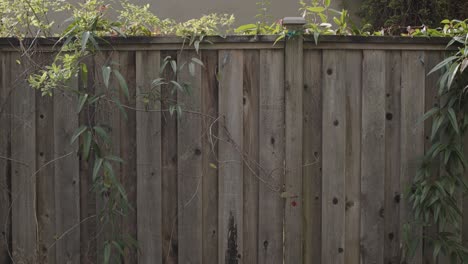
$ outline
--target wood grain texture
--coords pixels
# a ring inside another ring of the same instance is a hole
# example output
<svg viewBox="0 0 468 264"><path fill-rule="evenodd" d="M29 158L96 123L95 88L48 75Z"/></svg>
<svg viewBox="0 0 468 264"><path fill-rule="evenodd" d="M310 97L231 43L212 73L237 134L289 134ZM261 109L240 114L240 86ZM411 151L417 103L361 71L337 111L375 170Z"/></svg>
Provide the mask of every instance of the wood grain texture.
<svg viewBox="0 0 468 264"><path fill-rule="evenodd" d="M361 98L363 92L362 75L366 74L362 67L357 66L363 64L363 55L361 51L346 51L345 58L345 73L344 79L346 92L346 136L345 187L345 245L344 250L346 263L350 264L355 263L360 263L360 255L362 246L361 241L361 202L362 198L361 189L361 138L362 128L361 121L363 118L361 112L363 98Z"/></svg>
<svg viewBox="0 0 468 264"><path fill-rule="evenodd" d="M56 92L53 98L53 131L54 159L57 159L54 165L55 191L55 220L57 236L61 236L66 232L68 233L56 243L56 263L72 263L76 264L80 263L80 210L79 167L78 146L77 142L71 144L70 141L79 126L78 122L79 118L76 108L78 101L77 95L72 93ZM78 79L72 78L68 84L71 90L78 90ZM71 106L74 107L68 111L63 111Z"/></svg>
<svg viewBox="0 0 468 264"><path fill-rule="evenodd" d="M259 96L260 90L259 86L260 72L260 51L255 50L244 51L243 80L243 119L244 129L243 133L244 153L246 160L243 165L243 187L244 191L243 195L244 213L243 225L244 231L244 253L242 259L242 263L257 263L258 259L258 241L259 185L258 177L259 173L258 161L259 157Z"/></svg>
<svg viewBox="0 0 468 264"><path fill-rule="evenodd" d="M177 206L178 206L177 179L177 126L177 120L175 115L171 115L167 112L162 112L161 122L162 130L161 146L162 162L162 216L163 258L162 262L166 264L173 264L178 263L177 257L178 247ZM162 109L168 109L171 104L177 100L176 94L171 93L172 85L166 85L162 87L161 95L164 99L162 103ZM162 76L167 80L175 80L176 77L172 71L171 67L167 66L164 70ZM176 52L161 52L161 64L168 55L173 59L177 59Z"/></svg>
<svg viewBox="0 0 468 264"><path fill-rule="evenodd" d="M202 72L202 113L210 117L205 116L203 120L202 127L203 136L202 139L202 156L203 176L202 183L203 231L203 256L202 258L204 263L216 263L218 260L218 175L218 161L217 150L218 122L216 118L218 115L218 83L216 78L218 61L218 55L217 51L203 51L201 55L202 62L205 66Z"/></svg>
<svg viewBox="0 0 468 264"><path fill-rule="evenodd" d="M399 215L402 190L400 183L400 130L401 110L400 106L401 84L401 51L386 51L385 71L386 75L385 78L386 96L385 109L386 113L385 134L385 185L384 190L385 196L384 219L385 223L384 232L384 263L393 264L400 264L400 236L401 232Z"/></svg>
<svg viewBox="0 0 468 264"><path fill-rule="evenodd" d="M302 253L302 242L303 238L302 217L303 200L302 191L302 173L303 169L302 150L302 139L303 111L302 107L303 83L303 41L301 37L289 39L285 45L284 74L285 94L285 124L286 128L285 133L285 191L292 195L285 200L284 237L285 248L284 249L284 261L287 263L302 263L303 254Z"/></svg>
<svg viewBox="0 0 468 264"><path fill-rule="evenodd" d="M284 72L283 64L284 60L283 52L279 51L270 51L262 50L260 53L260 87L259 150L260 153L259 162L261 170L259 176L261 179L259 183L259 208L258 263L283 263L283 223L285 199L281 197L282 187L284 183L285 137L285 131L284 127L285 117Z"/></svg>
<svg viewBox="0 0 468 264"><path fill-rule="evenodd" d="M121 118L120 125L116 128L120 129L120 152L115 152L125 161L120 165L121 175L121 184L125 190L128 202L133 208L137 202L137 189L136 138L136 111L129 109L125 109L125 114L121 114ZM120 102L134 109L136 105L136 88L135 51L129 51L127 52L119 52L118 69L121 74L127 83L129 95L127 99L124 93L121 86L117 84L116 87L120 87ZM122 233L133 238L137 238L137 211L130 209L126 213L122 218ZM135 263L137 260L137 249L134 247L126 247L123 259L125 263Z"/></svg>
<svg viewBox="0 0 468 264"><path fill-rule="evenodd" d="M344 254L345 236L345 178L346 156L346 99L345 97L344 64L340 62L346 53L342 51L323 51L322 73L323 91L322 100L323 104L322 129L322 149L323 153L322 164L322 255L322 263L328 263L345 264Z"/></svg>
<svg viewBox="0 0 468 264"><path fill-rule="evenodd" d="M303 157L304 161L303 178L304 212L304 220L303 224L304 230L304 263L321 263L321 228L322 224L321 220L322 200L322 172L321 168L322 156L322 55L321 51L304 51L304 82L303 105L304 116L303 133Z"/></svg>
<svg viewBox="0 0 468 264"><path fill-rule="evenodd" d="M38 235L38 246L40 250L38 252L38 261L45 263L56 263L56 248L54 247L47 251L49 245L53 243L57 234L56 225L55 185L54 170L54 166L45 166L50 161L55 159L54 146L54 101L52 96L42 96L40 92L36 92L36 110L35 114L36 124L36 137L37 157L36 161L38 167L45 167L38 172L36 179L37 203ZM36 54L33 58L41 62L46 57L51 56L48 54Z"/></svg>
<svg viewBox="0 0 468 264"><path fill-rule="evenodd" d="M235 51L221 50L219 53L219 111L221 118L219 133L221 138L218 149L219 153L219 201L218 220L219 248L218 263L223 263L230 264L239 262L243 254L243 190L243 117L243 93L242 89L243 85L243 51Z"/></svg>
<svg viewBox="0 0 468 264"><path fill-rule="evenodd" d="M429 52L425 52L425 72L426 76L425 89L425 113L434 107L434 106L439 105L438 88L437 82L440 76L440 72L437 72L427 75L437 64L443 60L443 53L439 51L433 51ZM432 226L428 227L424 227L423 232L424 236L423 253L423 264L436 264L438 261L433 257L434 247L433 243L431 243L430 238L435 236L438 231L438 226ZM424 146L425 152L429 151L431 145L430 139L433 119L430 118L424 122ZM439 260L439 263L450 263L450 258L446 257L444 262L443 260ZM440 170L435 170L436 174L438 174Z"/></svg>
<svg viewBox="0 0 468 264"><path fill-rule="evenodd" d="M202 263L202 232L202 179L203 175L202 166L202 154L201 150L202 138L202 117L198 115L192 115L185 113L178 117L177 132L178 147L177 151L178 155L178 213L179 263ZM179 54L177 58L177 65L186 65L182 71L177 72L177 79L179 83L186 83L190 84L191 90L190 94L184 91L177 91L177 102L184 109L196 112L201 112L201 66L192 62L192 58L197 58L197 53L186 51ZM189 72L189 66L191 62L194 68L193 74Z"/></svg>
<svg viewBox="0 0 468 264"><path fill-rule="evenodd" d="M96 125L107 129L111 144L105 144L102 151L108 155L120 156L121 150L121 129L120 125L122 119L121 112L116 104L103 100L97 105L95 121ZM102 71L102 66L111 66L112 69L118 68L119 62L119 54L116 52L107 52L101 54L96 60L95 74L100 78L95 89L97 93L104 93L108 99L115 101L116 99L120 100L120 89L118 81L112 73L109 82L109 89L104 85ZM105 242L113 239L113 233L117 230L123 230L121 219L118 216L111 218L96 217L97 224L96 229L96 246L97 262L102 263L104 260L104 252ZM103 192L96 192L96 213L99 214L108 205L109 197ZM122 184L121 172L121 163L113 163L112 167L115 175L115 179ZM99 177L105 177L104 173L101 171ZM110 261L117 261L115 258Z"/></svg>
<svg viewBox="0 0 468 264"><path fill-rule="evenodd" d="M362 104L362 132L361 137L362 141L361 164L361 250L361 263L382 263L384 256L384 199L385 193L381 191L384 189L385 171L385 84L382 80L385 80L386 71L385 62L386 55L385 51L364 51L363 56L363 75Z"/></svg>
<svg viewBox="0 0 468 264"><path fill-rule="evenodd" d="M160 110L161 106L160 102L151 102L147 105L143 100L142 95L151 91L153 80L159 77L160 65L160 53L157 51L142 51L136 53L136 89L137 97L136 106L140 109L146 109L149 111L137 111L136 116L136 148L137 153L136 157L137 171L137 239L140 245L138 259L138 263L159 263L162 259L162 236L161 225L162 221L161 174L161 113L152 110ZM155 87L156 91L160 92L160 88Z"/></svg>
<svg viewBox="0 0 468 264"><path fill-rule="evenodd" d="M420 159L424 152L424 125L417 121L424 115L425 85L424 51L403 51L402 56L401 79L402 77L401 98L401 148L400 183L403 189L411 186L412 180L416 175ZM406 198L407 197L403 197L400 213L400 224L404 224L410 222L414 219L411 208ZM410 261L411 263L418 264L422 263L422 247L420 242L416 249L414 257ZM422 228L415 226L410 237L421 238L422 234Z"/></svg>
<svg viewBox="0 0 468 264"><path fill-rule="evenodd" d="M10 54L2 51L0 54L0 117L0 196L0 263L9 263L11 259L9 255L9 247L11 243L11 224L10 203L11 181L11 161L7 158L11 156L11 148L10 144L11 140L11 133L10 129L11 123L11 119L10 104L12 88L9 84L10 78Z"/></svg>
<svg viewBox="0 0 468 264"><path fill-rule="evenodd" d="M21 59L19 53L12 53L9 66L11 70L10 75L10 85L14 88L11 99L11 113L13 117L11 121L11 159L21 162L12 162L11 167L12 173L11 180L12 224L12 244L13 256L14 262L35 263L37 258L37 235L36 212L36 179L35 175L36 169L36 157L37 153L35 112L36 104L36 91L28 86L25 73L30 72L27 70L30 65L26 61ZM21 64L17 64L17 60L21 60Z"/></svg>
<svg viewBox="0 0 468 264"><path fill-rule="evenodd" d="M92 190L93 184L93 176L94 158L86 160L82 159L79 160L80 186L80 219L82 223L80 226L80 248L81 263L86 264L90 264L96 261L97 248L96 247L97 222L95 217L96 213L96 193ZM83 61L87 66L88 71L87 78L84 77L85 73L80 72L78 76L79 87L80 91L92 94L95 92L95 85L99 85L99 79L95 74L95 57L89 57L83 60ZM96 109L94 105L86 105L80 113L79 122L80 125L85 125L94 126L95 122L95 116L94 114Z"/></svg>

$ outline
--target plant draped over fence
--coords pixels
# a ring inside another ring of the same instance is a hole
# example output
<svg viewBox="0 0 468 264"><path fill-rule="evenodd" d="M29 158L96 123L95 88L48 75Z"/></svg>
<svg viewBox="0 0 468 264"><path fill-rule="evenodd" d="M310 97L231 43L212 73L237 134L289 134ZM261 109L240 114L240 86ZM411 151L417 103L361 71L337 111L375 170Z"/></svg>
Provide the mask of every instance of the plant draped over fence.
<svg viewBox="0 0 468 264"><path fill-rule="evenodd" d="M452 21L444 20L443 34L454 35L448 47L454 46L459 50L435 66L430 73L442 72L438 83L438 91L439 103L425 114L424 119L432 118L432 129L430 137L431 147L424 156L422 164L415 179L408 198L413 205L417 225L432 226L438 227L439 231L434 236L425 238L434 244L434 258L441 252L450 257L454 262L458 260L465 264L468 260L468 248L462 243L461 230L462 213L458 201L468 194L468 179L466 175L468 164L466 159L467 149L465 145L468 127L468 27L467 21ZM409 244L409 250L414 249L419 241L413 239Z"/></svg>
<svg viewBox="0 0 468 264"><path fill-rule="evenodd" d="M77 106L78 112L93 111L97 108L110 105L119 108L123 116L128 108L121 100L128 100L131 94L125 78L118 70L117 63L110 60L100 49L100 43L106 43L105 36L160 36L177 35L187 40L184 44L195 47L196 55L186 63L178 65L176 60L170 57L164 59L161 72L166 68L176 73L187 67L192 75L196 68L203 66L198 54L200 45L207 37L232 32L233 15L213 14L179 23L171 19L160 19L149 11L149 5L139 6L126 2L109 4L100 0L88 0L76 7L63 0L0 0L0 37L32 38L58 36L59 47L52 63L29 75L28 82L34 88L41 91L44 96L51 96L58 90L74 94L78 97ZM441 232L430 238L434 244L434 257L441 251L459 259L468 261L468 249L463 246L460 239L461 212L457 204L457 197L468 194L468 182L465 176L467 165L463 146L465 133L468 129L468 70L468 21L444 20L441 28L429 28L424 26L413 29L408 27L407 34L415 37L450 36L454 39L448 46L457 46L458 51L435 67L433 71L443 71L439 84L440 105L429 111L424 118L432 118L433 126L431 138L432 146L425 156L419 173L415 179L409 198L414 207L418 222L426 226L435 225L441 227ZM112 227L113 238L104 242L104 262L108 263L119 258L127 247L137 246L137 240L119 231L117 223L119 217L124 217L131 208L124 189L114 173L114 165L124 161L111 150L112 142L108 128L89 118L74 134L70 141L79 141L82 160L94 159L93 178L95 191L107 200L99 216L100 221ZM309 3L300 2L300 12L307 22L301 34L311 34L318 43L320 35L385 35L387 30L371 32L369 24L359 28L352 23L346 10L337 11L330 8L330 0L313 0ZM162 89L168 89L170 93L180 92L190 93L190 83L180 83L175 79L160 77L152 81L151 87L136 97L150 107L182 115L183 107L162 97ZM268 0L257 3L259 9L256 23L243 25L233 31L237 34L253 35L266 34L278 35L278 40L295 36L299 32L288 32L279 21L272 21L268 13ZM67 21L68 25L61 34L55 35L51 32L54 22L48 20L48 15L57 12L72 13ZM97 71L88 69L85 61L104 55L103 65L96 65ZM89 78L102 80L102 87L86 87ZM71 89L70 82L75 78L80 78L83 85L79 90ZM408 239L406 251L409 256L417 242ZM30 47L22 46L24 53L32 51L32 43ZM448 224L455 225L455 230L445 231ZM168 109L160 109L163 104L168 105ZM117 17L114 21L108 17Z"/></svg>

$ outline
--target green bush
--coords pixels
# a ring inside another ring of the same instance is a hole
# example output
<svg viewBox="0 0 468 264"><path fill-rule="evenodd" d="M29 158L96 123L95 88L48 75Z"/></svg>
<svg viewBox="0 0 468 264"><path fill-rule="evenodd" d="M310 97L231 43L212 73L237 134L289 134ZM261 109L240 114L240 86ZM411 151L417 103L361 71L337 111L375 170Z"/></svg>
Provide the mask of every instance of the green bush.
<svg viewBox="0 0 468 264"><path fill-rule="evenodd" d="M432 27L438 27L441 21L446 18L463 20L468 18L468 1L464 0L364 0L359 14L363 19L365 23L372 24L376 30L384 28L389 32L394 33L405 32L408 25L414 27L424 25Z"/></svg>

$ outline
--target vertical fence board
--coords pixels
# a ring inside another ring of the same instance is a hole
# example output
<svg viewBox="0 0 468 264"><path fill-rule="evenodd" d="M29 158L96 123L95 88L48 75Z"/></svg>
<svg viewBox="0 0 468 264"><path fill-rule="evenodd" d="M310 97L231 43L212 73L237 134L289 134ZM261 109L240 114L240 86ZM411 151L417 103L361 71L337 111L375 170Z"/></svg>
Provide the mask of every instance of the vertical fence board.
<svg viewBox="0 0 468 264"><path fill-rule="evenodd" d="M385 79L385 51L364 51L363 56L363 78L362 101L362 123L361 182L361 244L362 248L361 253L361 263L382 263L384 256L384 193L382 190L384 189L385 147L385 82L381 82Z"/></svg>
<svg viewBox="0 0 468 264"><path fill-rule="evenodd" d="M202 154L201 150L202 132L202 116L185 113L178 117L177 131L178 143L178 211L179 263L202 263L202 225ZM198 55L192 51L186 51L179 54L177 61L179 67L185 63L184 69L178 72L177 78L179 83L190 83L191 89L191 94L183 91L177 91L178 102L184 109L196 112L201 112L201 66L190 61ZM192 77L189 71L189 66L191 62L194 68Z"/></svg>
<svg viewBox="0 0 468 264"><path fill-rule="evenodd" d="M322 66L323 72L323 90L322 101L323 105L322 136L323 140L322 145L323 156L322 161L322 249L322 263L329 263L344 264L344 252L345 210L345 174L346 114L345 103L346 105L344 74L344 64L339 62L346 54L341 51L335 51L323 50L323 57Z"/></svg>
<svg viewBox="0 0 468 264"><path fill-rule="evenodd" d="M420 160L424 151L424 126L418 121L424 115L425 76L424 59L424 52L418 51L402 51L402 59L401 76L402 80L401 95L401 166L400 183L403 189L410 187L413 179L416 175ZM400 224L404 224L415 220L409 203L406 196L402 201L400 216ZM418 264L422 263L422 248L420 242L410 263ZM416 238L421 238L423 229L414 224L411 237Z"/></svg>
<svg viewBox="0 0 468 264"><path fill-rule="evenodd" d="M163 258L163 263L168 264L173 264L178 263L177 258L178 247L177 208L178 201L177 184L177 121L175 115L169 115L168 111L163 111L161 119L162 131L161 147L162 161L162 216ZM162 99L163 97L162 109L165 110L177 100L175 95L170 91L174 88L170 85L166 85L161 88ZM162 76L167 80L175 80L176 77L169 65L164 70ZM177 56L175 52L162 52L160 57L162 64L164 59L168 56L175 60Z"/></svg>
<svg viewBox="0 0 468 264"><path fill-rule="evenodd" d="M6 52L1 52L0 55L0 118L0 194L0 263L9 263L10 261L9 251L11 232L10 220L11 216L10 211L10 181L11 169L10 171L11 161L9 160L10 154L10 146L11 138L10 127L11 123L10 104L12 87L9 83L10 75L9 68L10 70L10 54Z"/></svg>
<svg viewBox="0 0 468 264"><path fill-rule="evenodd" d="M345 186L345 243L344 250L346 263L351 264L360 262L360 254L361 248L360 239L361 199L361 120L361 113L362 59L363 56L362 51L346 51L344 59L345 68L344 77L345 81L346 109L346 137Z"/></svg>
<svg viewBox="0 0 468 264"><path fill-rule="evenodd" d="M260 62L258 50L249 50L244 52L243 79L243 119L244 129L243 136L245 161L243 165L243 173L244 179L243 184L244 192L243 196L244 202L244 217L243 222L244 250L242 258L242 263L257 263L258 259L258 215L259 183L258 179L259 171L258 165L259 147L258 135L259 119L259 73Z"/></svg>
<svg viewBox="0 0 468 264"><path fill-rule="evenodd" d="M59 230L56 230L56 221L55 191L54 166L57 162L48 166L47 163L55 159L54 148L54 102L53 97L47 96L42 96L40 90L36 94L36 130L37 158L36 156L37 167L45 167L37 173L36 182L37 198L36 205L37 203L38 238L38 261L44 263L56 264L56 247L48 248L54 242ZM42 54L32 57L40 62L47 56L51 54Z"/></svg>
<svg viewBox="0 0 468 264"><path fill-rule="evenodd" d="M93 178L92 174L94 158L92 156L90 159L86 160L79 158L79 165L80 201L80 219L81 223L80 228L80 263L90 264L96 262L96 205L96 198L95 191L92 190L93 184ZM78 84L81 92L85 92L89 94L93 94L95 90L95 85L100 82L96 79L95 72L94 57L88 57L82 61L86 66L88 73L80 72L78 78ZM94 113L96 108L92 105L85 105L80 115L79 120L79 125L94 125Z"/></svg>
<svg viewBox="0 0 468 264"><path fill-rule="evenodd" d="M218 120L216 119L218 115L218 91L216 73L218 62L218 55L217 51L203 51L202 56L202 61L204 65L204 69L202 69L202 113L205 115L203 120L202 127L203 136L202 139L202 151L203 181L202 185L203 229L203 254L202 258L204 263L216 263L218 259L218 200L218 173L217 152Z"/></svg>
<svg viewBox="0 0 468 264"><path fill-rule="evenodd" d="M400 127L401 111L400 106L401 76L400 67L401 69L401 51L387 51L385 64L386 74L385 80L386 92L386 99L385 106L386 112L385 135L385 185L384 190L385 196L384 219L385 223L384 234L384 263L391 264L400 264L400 227L399 219L400 203L402 190L400 186Z"/></svg>
<svg viewBox="0 0 468 264"><path fill-rule="evenodd" d="M121 164L121 183L125 190L129 204L133 207L137 204L137 190L136 137L136 111L129 109L125 109L126 117L121 114L120 129L120 153L117 154L126 162ZM128 86L129 97L127 98L122 90L120 93L120 101L131 108L135 108L136 104L136 90L135 51L120 51L118 65L119 71L125 80ZM137 238L137 212L134 210L130 210L122 217L122 230L125 235L129 235L133 238ZM135 263L137 260L137 252L135 247L128 247L125 249L124 260L125 263Z"/></svg>
<svg viewBox="0 0 468 264"><path fill-rule="evenodd" d="M218 146L220 164L219 169L219 228L218 232L219 236L219 258L218 263L238 263L239 259L243 253L243 181L242 158L243 148L243 106L242 90L243 74L242 68L243 62L243 51L233 51L219 50L219 110L221 117L220 131L219 131L221 139Z"/></svg>
<svg viewBox="0 0 468 264"><path fill-rule="evenodd" d="M259 183L259 235L258 244L259 254L258 263L283 263L283 231L284 199L281 195L284 178L285 140L285 131L284 127L285 117L284 113L285 107L285 99L283 81L284 71L283 66L284 56L282 51L262 50L260 53L260 92L259 145L260 151L259 162L261 170L259 175L261 179Z"/></svg>
<svg viewBox="0 0 468 264"><path fill-rule="evenodd" d="M144 109L149 111L138 111L136 114L136 140L137 154L136 158L137 172L137 239L139 242L139 248L138 263L160 263L162 259L162 242L161 225L162 221L161 180L161 113L157 111L161 109L161 102L152 102L145 104L141 95L147 93L152 92L152 81L159 77L160 63L160 55L159 51L140 51L136 53L136 86L137 98L136 105L138 109ZM155 92L160 92L159 88L155 87Z"/></svg>
<svg viewBox="0 0 468 264"><path fill-rule="evenodd" d="M302 107L303 81L303 41L301 37L289 39L285 45L284 77L285 83L285 168L285 190L292 195L286 198L285 211L284 244L284 261L288 263L302 263L302 239L303 232L302 225L302 214L303 202L302 191L302 173L303 169L302 154L302 139L303 111Z"/></svg>
<svg viewBox="0 0 468 264"><path fill-rule="evenodd" d="M56 205L55 217L57 237L61 238L56 243L56 263L80 263L80 219L79 182L79 162L77 154L78 146L77 142L71 144L70 141L78 126L78 113L76 112L77 100L76 95L72 93L63 93L56 92L53 98L53 122L54 149L55 169L55 207ZM69 84L71 89L77 89L78 83L76 78L72 78ZM63 110L69 108L68 112Z"/></svg>
<svg viewBox="0 0 468 264"><path fill-rule="evenodd" d="M29 62L23 60L20 65L16 62L21 59L19 53L12 53L10 61L10 67L11 71L10 80L10 85L14 87L11 100L11 112L12 116L11 129L11 157L14 161L11 163L12 173L11 185L12 193L12 224L12 238L13 258L15 262L35 263L37 254L37 243L36 204L36 132L35 111L36 103L35 96L36 92L26 83L26 78L31 66Z"/></svg>
<svg viewBox="0 0 468 264"><path fill-rule="evenodd" d="M96 111L96 125L103 127L108 129L111 145L106 145L101 151L107 155L112 155L119 156L121 152L121 146L120 142L121 136L121 131L120 127L121 119L121 113L116 103L101 100ZM105 87L102 77L102 68L104 65L109 66L114 70L119 63L119 54L116 51L104 53L96 59L95 74L100 77L96 87L96 93L103 93L111 100L120 99L120 87L118 82L112 73L109 82L109 88ZM97 217L96 243L97 253L97 259L100 264L104 261L104 252L105 242L113 239L113 230L122 230L119 216L113 216L112 220L108 220ZM109 200L104 192L97 192L96 205L96 213L99 215L106 206ZM121 172L121 164L117 163L113 163L113 169L116 180L122 183ZM99 177L104 177L102 170ZM118 260L114 257L110 262ZM118 257L114 254L113 256Z"/></svg>
<svg viewBox="0 0 468 264"><path fill-rule="evenodd" d="M425 72L426 76L425 87L425 113L431 109L439 103L438 92L438 87L437 82L440 76L439 72L432 73L431 75L427 75L435 66L443 60L443 53L436 51L429 52L425 52ZM438 227L434 225L429 227L424 227L423 232L424 236L423 253L423 263L428 264L433 264L437 263L437 260L433 258L434 247L430 240L438 231ZM424 132L425 152L429 151L431 144L430 135L431 137L432 125L433 119L431 118L424 122ZM441 263L450 263L450 258L446 258L445 262L443 261L439 261ZM436 174L440 173L437 170Z"/></svg>
<svg viewBox="0 0 468 264"><path fill-rule="evenodd" d="M303 134L303 157L304 161L303 176L304 214L304 220L303 224L304 230L304 263L321 263L321 232L322 176L321 165L322 159L322 75L322 55L321 51L306 51L304 54L304 83L303 106L304 115Z"/></svg>

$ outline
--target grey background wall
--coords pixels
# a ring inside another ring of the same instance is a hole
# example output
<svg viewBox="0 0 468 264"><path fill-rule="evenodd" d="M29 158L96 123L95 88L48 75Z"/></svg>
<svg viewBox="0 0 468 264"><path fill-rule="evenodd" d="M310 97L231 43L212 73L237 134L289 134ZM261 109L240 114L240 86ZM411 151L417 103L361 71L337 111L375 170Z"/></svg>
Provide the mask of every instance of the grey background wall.
<svg viewBox="0 0 468 264"><path fill-rule="evenodd" d="M258 13L256 2L261 0L129 0L138 5L150 4L152 12L162 18L172 18L178 21L184 21L189 19L198 17L204 14L215 13L225 13L234 14L236 18L236 25L243 24L256 21L254 17ZM299 0L270 0L271 4L269 13L277 20L286 16L297 16L300 14L298 10L300 6ZM360 6L361 0L332 0L332 8L339 9L345 8L349 10L354 19L356 19L356 13ZM73 2L77 3L84 0L69 0ZM311 0L305 0L306 2Z"/></svg>

